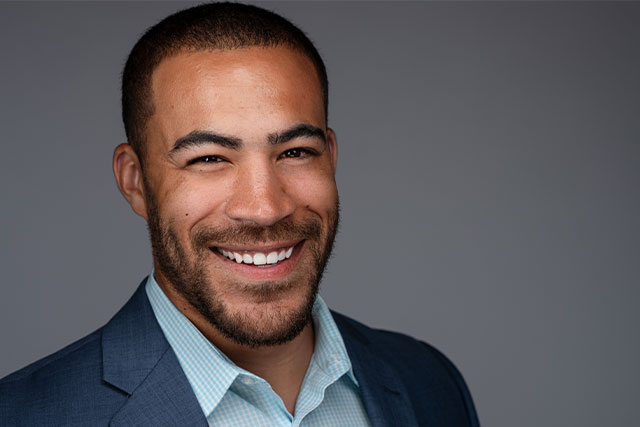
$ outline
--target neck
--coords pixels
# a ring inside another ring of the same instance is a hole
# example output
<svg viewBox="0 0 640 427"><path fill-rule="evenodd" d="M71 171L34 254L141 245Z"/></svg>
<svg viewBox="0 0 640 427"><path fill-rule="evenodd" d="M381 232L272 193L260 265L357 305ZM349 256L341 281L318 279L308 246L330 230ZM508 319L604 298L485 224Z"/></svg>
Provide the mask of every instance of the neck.
<svg viewBox="0 0 640 427"><path fill-rule="evenodd" d="M276 394L280 396L289 412L294 415L295 405L314 350L314 332L312 324L308 324L300 334L290 342L276 346L249 348L236 345L225 348L219 347L234 363L246 370L262 378L269 383Z"/></svg>
<svg viewBox="0 0 640 427"><path fill-rule="evenodd" d="M289 412L294 415L295 405L300 389L314 350L315 336L312 323L307 324L301 333L291 341L279 345L252 347L240 344L226 337L201 314L162 277L156 276L156 281L169 299L194 325L204 336L238 366L252 373L268 382L276 394L280 396Z"/></svg>

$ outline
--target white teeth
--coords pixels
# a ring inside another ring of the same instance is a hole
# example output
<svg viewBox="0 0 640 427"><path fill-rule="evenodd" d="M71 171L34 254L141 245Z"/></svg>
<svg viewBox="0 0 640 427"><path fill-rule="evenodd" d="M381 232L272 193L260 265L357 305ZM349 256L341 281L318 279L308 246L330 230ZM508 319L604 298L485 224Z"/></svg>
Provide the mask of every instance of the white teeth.
<svg viewBox="0 0 640 427"><path fill-rule="evenodd" d="M274 264L278 262L278 253L276 252L270 252L266 258L266 263L270 264Z"/></svg>
<svg viewBox="0 0 640 427"><path fill-rule="evenodd" d="M294 247L292 247L286 250L281 250L280 252L274 251L267 254L259 252L254 253L253 256L247 253L241 254L237 252L228 251L217 247L218 252L229 259L238 263L252 264L256 265L275 264L291 257Z"/></svg>

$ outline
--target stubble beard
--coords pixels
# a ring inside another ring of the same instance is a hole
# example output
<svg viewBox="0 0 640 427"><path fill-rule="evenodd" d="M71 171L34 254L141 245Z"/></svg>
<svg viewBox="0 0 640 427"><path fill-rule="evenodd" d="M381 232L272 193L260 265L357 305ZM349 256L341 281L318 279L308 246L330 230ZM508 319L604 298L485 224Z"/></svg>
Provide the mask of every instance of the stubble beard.
<svg viewBox="0 0 640 427"><path fill-rule="evenodd" d="M238 344L253 347L278 345L294 340L312 320L312 309L318 293L321 279L332 250L339 222L339 205L338 200L329 216L328 227L323 238L323 225L317 217L311 217L303 222L295 223L289 218L267 227L241 225L223 229L208 227L199 229L190 236L191 256L181 243L171 221L164 221L160 216L154 195L147 191L148 226L154 259L160 272L174 289L225 337ZM250 312L232 311L208 273L206 266L212 254L207 242L228 243L248 246L252 244L271 241L303 240L306 248L311 254L305 265L299 265L302 274L292 273L293 278L281 281L272 281L260 284L236 282L230 283L235 293L243 296L258 307L269 305L269 310L255 309ZM305 292L303 302L294 308L285 308L277 304L286 294L297 288Z"/></svg>

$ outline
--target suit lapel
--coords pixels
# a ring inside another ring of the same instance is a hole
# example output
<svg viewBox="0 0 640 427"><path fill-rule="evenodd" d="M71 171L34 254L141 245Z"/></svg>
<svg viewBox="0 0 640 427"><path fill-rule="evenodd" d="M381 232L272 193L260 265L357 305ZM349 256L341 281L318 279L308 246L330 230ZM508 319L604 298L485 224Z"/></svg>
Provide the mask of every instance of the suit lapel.
<svg viewBox="0 0 640 427"><path fill-rule="evenodd" d="M165 352L149 375L134 392L127 402L111 420L110 426L114 427L125 426L152 426L156 427L183 426L204 426L208 425L201 408L172 350L170 350Z"/></svg>
<svg viewBox="0 0 640 427"><path fill-rule="evenodd" d="M361 394L366 411L373 426L377 427L401 425L409 427L418 425L406 388L400 380L399 376L386 360L373 349L367 339L350 325L345 322L340 315L332 313L343 337L353 368L354 374L359 384Z"/></svg>
<svg viewBox="0 0 640 427"><path fill-rule="evenodd" d="M121 310L104 328L102 336L103 362L103 380L128 394L129 398L111 420L110 426L208 426L196 397L173 351L166 340L148 301L144 287L145 279L130 300Z"/></svg>

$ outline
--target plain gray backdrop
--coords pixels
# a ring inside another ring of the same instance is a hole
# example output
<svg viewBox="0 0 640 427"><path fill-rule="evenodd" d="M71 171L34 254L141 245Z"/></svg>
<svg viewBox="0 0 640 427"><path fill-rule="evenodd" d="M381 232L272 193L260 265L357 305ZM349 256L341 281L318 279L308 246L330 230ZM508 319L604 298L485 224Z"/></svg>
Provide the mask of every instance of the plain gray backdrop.
<svg viewBox="0 0 640 427"><path fill-rule="evenodd" d="M640 167L640 3L361 3L282 3L261 3L291 19L311 36L326 60L330 81L330 123L339 137L338 183L342 201L342 223L334 256L321 288L330 306L372 326L405 332L436 346L451 358L465 376L484 426L640 426L639 392ZM56 350L104 324L128 298L152 266L145 222L134 215L116 188L111 171L112 149L125 139L120 119L119 78L127 54L146 27L189 3L0 3L1 222L0 377Z"/></svg>

